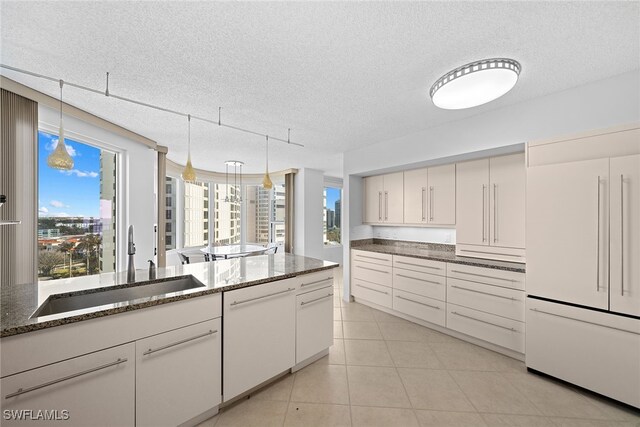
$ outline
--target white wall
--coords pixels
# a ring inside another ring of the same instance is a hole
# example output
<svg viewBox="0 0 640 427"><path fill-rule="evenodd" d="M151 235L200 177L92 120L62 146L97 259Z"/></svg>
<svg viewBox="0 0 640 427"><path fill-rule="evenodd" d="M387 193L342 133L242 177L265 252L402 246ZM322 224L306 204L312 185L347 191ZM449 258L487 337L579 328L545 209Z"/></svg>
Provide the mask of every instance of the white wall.
<svg viewBox="0 0 640 427"><path fill-rule="evenodd" d="M293 252L298 255L302 255L320 259L324 259L323 228L323 193L324 185L323 172L315 169L303 168L298 171L295 175L294 206L295 211L294 226L294 245Z"/></svg>
<svg viewBox="0 0 640 427"><path fill-rule="evenodd" d="M66 137L109 149L120 153L120 173L118 177L118 191L120 195L117 200L118 205L117 232L117 264L116 269L121 272L127 268L127 238L126 231L129 225L134 225L134 241L136 245L135 263L137 268L148 268L147 259L154 259L155 238L154 225L156 221L156 181L157 155L154 150L140 143L136 142L70 116L65 116L64 123ZM39 104L39 123L42 130L58 133L59 111Z"/></svg>
<svg viewBox="0 0 640 427"><path fill-rule="evenodd" d="M640 71L630 72L478 115L462 120L442 125L417 133L385 141L360 149L344 153L344 197L343 210L346 223L343 228L343 243L348 246L351 240L374 237L374 227L362 225L362 179L358 176L385 169L416 164L446 157L452 157L482 150L489 150L524 142L640 121ZM344 261L344 299L349 297L349 253L345 250ZM398 235L412 232L398 230ZM383 228L379 233L388 234Z"/></svg>
<svg viewBox="0 0 640 427"><path fill-rule="evenodd" d="M429 243L455 244L456 230L447 228L417 227L402 227L380 226L372 226L372 237L376 238L407 241Z"/></svg>

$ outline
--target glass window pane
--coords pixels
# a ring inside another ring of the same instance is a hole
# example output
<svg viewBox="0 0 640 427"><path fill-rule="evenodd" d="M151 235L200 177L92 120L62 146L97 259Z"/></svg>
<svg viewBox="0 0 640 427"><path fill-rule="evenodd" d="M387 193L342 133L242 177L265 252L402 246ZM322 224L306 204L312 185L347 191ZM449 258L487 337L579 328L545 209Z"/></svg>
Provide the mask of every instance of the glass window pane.
<svg viewBox="0 0 640 427"><path fill-rule="evenodd" d="M184 182L184 215L183 219L184 223L184 247L199 246L208 244L208 208L209 188L208 184L199 182L193 183Z"/></svg>
<svg viewBox="0 0 640 427"><path fill-rule="evenodd" d="M340 244L341 240L341 195L342 191L340 188L326 187L324 188L323 231L325 245Z"/></svg>
<svg viewBox="0 0 640 427"><path fill-rule="evenodd" d="M165 194L166 198L165 215L166 220L165 229L165 249L168 251L176 248L176 208L177 204L176 201L177 196L176 192L177 186L177 178L167 177L165 179Z"/></svg>
<svg viewBox="0 0 640 427"><path fill-rule="evenodd" d="M68 152L74 159L74 169L66 171L49 168L47 158L57 144L58 136L38 131L38 198L39 202L38 221L38 276L40 281L115 271L116 261L116 201L117 161L116 154L81 142L65 138Z"/></svg>

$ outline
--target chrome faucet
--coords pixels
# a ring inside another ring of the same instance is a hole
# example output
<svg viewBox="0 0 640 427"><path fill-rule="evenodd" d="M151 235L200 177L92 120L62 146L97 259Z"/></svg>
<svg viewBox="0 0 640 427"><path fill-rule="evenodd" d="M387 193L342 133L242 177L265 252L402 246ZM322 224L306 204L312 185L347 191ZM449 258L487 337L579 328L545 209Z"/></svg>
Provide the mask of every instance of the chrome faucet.
<svg viewBox="0 0 640 427"><path fill-rule="evenodd" d="M128 260L127 283L131 283L135 282L135 265L134 261L135 249L135 245L133 241L133 225L130 225L128 231Z"/></svg>
<svg viewBox="0 0 640 427"><path fill-rule="evenodd" d="M156 266L153 261L152 259L148 260L149 264L149 279L152 280L156 279Z"/></svg>

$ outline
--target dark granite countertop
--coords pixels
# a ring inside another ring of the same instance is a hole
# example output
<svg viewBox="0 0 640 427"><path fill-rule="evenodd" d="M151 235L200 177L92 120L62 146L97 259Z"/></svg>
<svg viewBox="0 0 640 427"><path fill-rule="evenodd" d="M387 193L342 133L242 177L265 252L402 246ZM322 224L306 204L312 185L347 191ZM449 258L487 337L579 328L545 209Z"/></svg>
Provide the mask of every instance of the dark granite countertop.
<svg viewBox="0 0 640 427"><path fill-rule="evenodd" d="M422 243L410 242L395 242L390 240L376 239L368 239L361 241L354 241L351 245L351 249L411 257L466 265L496 269L516 272L525 273L525 264L477 258L457 256L455 253L455 245Z"/></svg>
<svg viewBox="0 0 640 427"><path fill-rule="evenodd" d="M212 262L157 268L156 280L150 281L148 270L136 270L136 282L128 284L126 272L111 273L45 282L8 286L2 286L0 306L0 337L5 337L114 314L230 290L257 285L333 268L339 264L317 259L287 254L266 255L237 258ZM204 284L203 287L110 304L29 319L35 310L50 297L54 298L64 294L86 294L109 288L114 289L164 281L175 278L190 275Z"/></svg>

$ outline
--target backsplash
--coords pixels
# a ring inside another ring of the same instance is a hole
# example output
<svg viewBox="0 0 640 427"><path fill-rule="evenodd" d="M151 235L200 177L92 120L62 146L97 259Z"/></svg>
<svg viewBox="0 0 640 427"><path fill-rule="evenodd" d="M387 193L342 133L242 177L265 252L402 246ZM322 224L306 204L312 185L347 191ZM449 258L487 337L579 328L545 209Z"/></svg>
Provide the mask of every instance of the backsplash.
<svg viewBox="0 0 640 427"><path fill-rule="evenodd" d="M373 226L373 238L404 241L426 243L438 243L451 245L455 245L456 241L456 229L440 228L396 227Z"/></svg>

